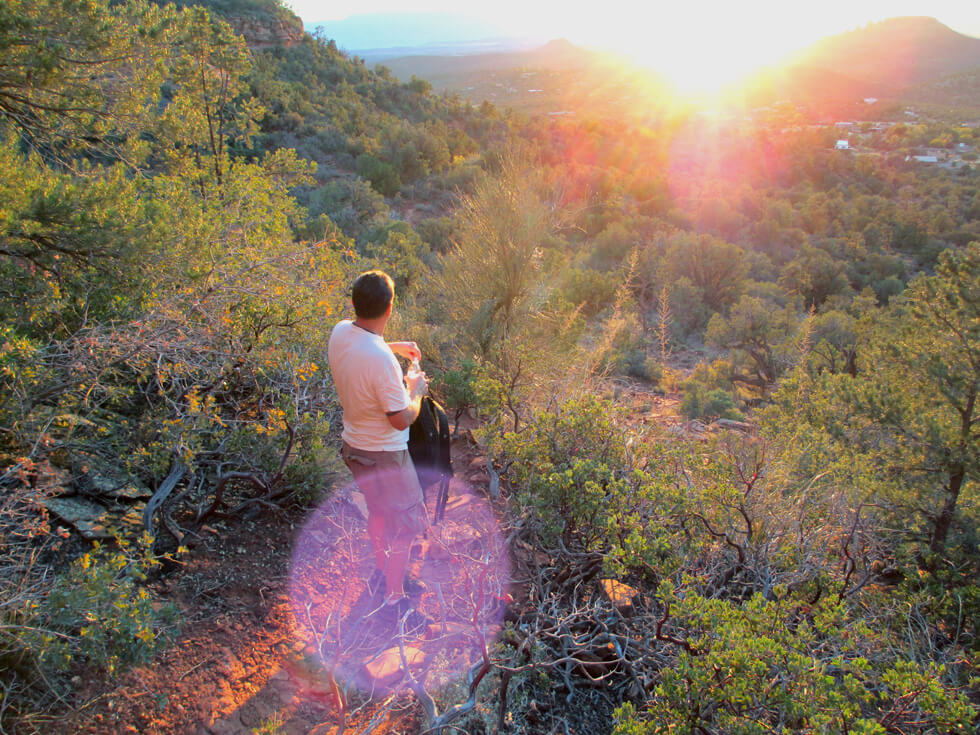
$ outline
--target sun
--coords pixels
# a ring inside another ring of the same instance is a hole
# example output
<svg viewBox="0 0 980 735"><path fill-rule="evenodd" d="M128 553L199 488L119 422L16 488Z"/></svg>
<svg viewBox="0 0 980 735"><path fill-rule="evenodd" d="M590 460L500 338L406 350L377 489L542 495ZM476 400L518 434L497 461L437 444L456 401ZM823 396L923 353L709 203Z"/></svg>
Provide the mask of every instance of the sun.
<svg viewBox="0 0 980 735"><path fill-rule="evenodd" d="M614 26L594 29L594 37L603 36L609 46L638 65L650 68L669 79L681 95L694 96L715 95L759 68L777 63L805 44L807 36L806 24L787 18L785 10L744 12L735 4L721 8L690 3L665 9L658 4L650 4L648 9L633 8L627 22L621 15Z"/></svg>
<svg viewBox="0 0 980 735"><path fill-rule="evenodd" d="M770 48L771 44L744 42L745 36L735 37L705 33L679 35L674 38L664 38L656 45L630 49L624 47L623 52L637 64L651 68L668 79L682 95L696 97L717 95L725 88L737 82L753 71L773 61L778 52Z"/></svg>

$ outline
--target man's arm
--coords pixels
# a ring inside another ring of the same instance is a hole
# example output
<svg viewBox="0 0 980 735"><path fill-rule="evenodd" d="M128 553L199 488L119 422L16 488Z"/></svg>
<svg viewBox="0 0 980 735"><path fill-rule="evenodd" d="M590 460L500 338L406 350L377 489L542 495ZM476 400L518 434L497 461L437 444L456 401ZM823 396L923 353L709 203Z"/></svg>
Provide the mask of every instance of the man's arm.
<svg viewBox="0 0 980 735"><path fill-rule="evenodd" d="M388 342L387 345L394 353L403 357L409 360L421 360L421 354L416 342L412 341L405 341L403 342Z"/></svg>
<svg viewBox="0 0 980 735"><path fill-rule="evenodd" d="M408 386L410 403L405 409L392 414L387 414L388 419L393 428L400 431L409 428L418 416L420 409L421 398L427 393L428 386L426 376L422 373L412 373L404 377Z"/></svg>

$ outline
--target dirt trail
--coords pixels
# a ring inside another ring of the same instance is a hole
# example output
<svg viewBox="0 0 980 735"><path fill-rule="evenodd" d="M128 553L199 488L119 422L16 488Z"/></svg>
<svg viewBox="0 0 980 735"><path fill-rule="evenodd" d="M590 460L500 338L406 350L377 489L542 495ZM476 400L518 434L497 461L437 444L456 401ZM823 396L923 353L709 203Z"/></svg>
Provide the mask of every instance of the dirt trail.
<svg viewBox="0 0 980 735"><path fill-rule="evenodd" d="M354 646L331 641L323 623L356 622L372 602L365 585L373 566L362 518L349 488L340 488L322 509L290 517L272 516L253 521L204 528L200 539L181 560L183 567L155 583L156 592L180 606L181 628L176 643L148 665L130 670L114 681L76 681L75 710L51 724L50 731L97 733L187 733L197 735L228 735L258 731L291 735L334 732L339 721L336 696L323 663L324 655L348 657L346 672L363 672L366 663L378 670L378 644L368 656ZM487 506L479 498L486 479L472 444L460 439L453 446L455 473L446 519L429 542L425 561L415 560L413 571L427 583L419 608L434 621L449 621L448 625L432 625L421 648L436 646L445 660L464 664L474 654L461 639L451 637L461 618L452 605L473 590L452 588L462 578L474 579L481 569L466 569L458 559L481 556L466 550L487 523ZM380 714L389 722L383 731L403 733L418 732L421 712L410 696L395 695ZM353 731L380 712L371 700L351 686L346 725ZM434 509L434 492L428 492L429 508Z"/></svg>

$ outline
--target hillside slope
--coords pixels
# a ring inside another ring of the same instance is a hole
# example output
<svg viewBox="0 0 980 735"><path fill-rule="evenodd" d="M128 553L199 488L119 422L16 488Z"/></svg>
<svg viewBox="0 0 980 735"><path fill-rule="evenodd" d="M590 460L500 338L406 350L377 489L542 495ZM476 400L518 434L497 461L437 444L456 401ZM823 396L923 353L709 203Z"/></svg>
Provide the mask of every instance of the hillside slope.
<svg viewBox="0 0 980 735"><path fill-rule="evenodd" d="M826 38L806 49L795 58L796 63L803 66L823 69L880 87L881 92L895 92L945 76L964 72L980 67L980 40L955 32L935 19L927 17L900 17L886 20L843 34Z"/></svg>

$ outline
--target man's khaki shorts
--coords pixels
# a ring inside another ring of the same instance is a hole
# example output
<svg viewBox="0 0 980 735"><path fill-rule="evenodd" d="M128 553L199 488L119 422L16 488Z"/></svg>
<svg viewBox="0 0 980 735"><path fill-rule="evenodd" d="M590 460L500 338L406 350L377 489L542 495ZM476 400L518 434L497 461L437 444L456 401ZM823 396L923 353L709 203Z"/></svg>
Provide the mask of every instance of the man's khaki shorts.
<svg viewBox="0 0 980 735"><path fill-rule="evenodd" d="M385 538L390 541L406 541L424 532L429 525L421 487L415 469L408 451L369 451L356 449L344 442L341 451L341 455L354 477L355 482L365 498L369 514L382 516L385 522Z"/></svg>

